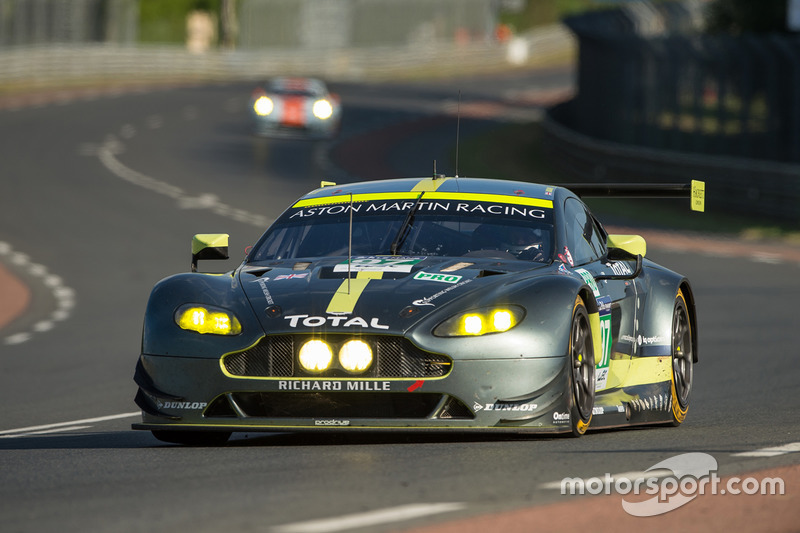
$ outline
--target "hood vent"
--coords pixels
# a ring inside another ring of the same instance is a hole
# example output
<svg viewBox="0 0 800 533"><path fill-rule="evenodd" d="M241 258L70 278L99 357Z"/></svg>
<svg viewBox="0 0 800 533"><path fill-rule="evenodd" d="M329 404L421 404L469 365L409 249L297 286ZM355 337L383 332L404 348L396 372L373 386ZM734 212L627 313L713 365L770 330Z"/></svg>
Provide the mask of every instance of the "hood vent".
<svg viewBox="0 0 800 533"><path fill-rule="evenodd" d="M485 269L480 271L476 277L477 278L487 277L491 276L507 274L508 272L504 271L492 270L490 270Z"/></svg>
<svg viewBox="0 0 800 533"><path fill-rule="evenodd" d="M244 271L246 272L246 273L254 276L259 278L261 277L272 270L272 268L266 267L262 268L256 268Z"/></svg>

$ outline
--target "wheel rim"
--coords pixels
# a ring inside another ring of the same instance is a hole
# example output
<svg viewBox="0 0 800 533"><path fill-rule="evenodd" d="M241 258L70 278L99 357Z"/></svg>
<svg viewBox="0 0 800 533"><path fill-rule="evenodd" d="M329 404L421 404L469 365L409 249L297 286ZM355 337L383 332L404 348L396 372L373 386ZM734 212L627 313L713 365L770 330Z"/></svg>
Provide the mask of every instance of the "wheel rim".
<svg viewBox="0 0 800 533"><path fill-rule="evenodd" d="M571 344L572 374L573 393L575 405L583 420L587 420L591 416L594 399L594 364L593 347L590 340L588 319L584 313L576 313L573 319Z"/></svg>
<svg viewBox="0 0 800 533"><path fill-rule="evenodd" d="M691 337L691 329L687 313L684 304L681 302L677 305L673 323L672 340L673 344L672 353L673 378L677 400L682 408L687 408L692 385L693 369L693 351Z"/></svg>

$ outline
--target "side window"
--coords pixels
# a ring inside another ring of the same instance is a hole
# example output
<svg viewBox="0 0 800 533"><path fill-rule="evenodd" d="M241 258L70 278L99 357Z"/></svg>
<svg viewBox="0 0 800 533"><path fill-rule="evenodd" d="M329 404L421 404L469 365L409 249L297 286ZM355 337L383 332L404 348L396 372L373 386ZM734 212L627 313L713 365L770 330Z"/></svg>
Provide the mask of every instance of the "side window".
<svg viewBox="0 0 800 533"><path fill-rule="evenodd" d="M581 202L574 198L568 198L565 205L565 219L567 243L575 265L581 265L599 259L604 253L603 237Z"/></svg>

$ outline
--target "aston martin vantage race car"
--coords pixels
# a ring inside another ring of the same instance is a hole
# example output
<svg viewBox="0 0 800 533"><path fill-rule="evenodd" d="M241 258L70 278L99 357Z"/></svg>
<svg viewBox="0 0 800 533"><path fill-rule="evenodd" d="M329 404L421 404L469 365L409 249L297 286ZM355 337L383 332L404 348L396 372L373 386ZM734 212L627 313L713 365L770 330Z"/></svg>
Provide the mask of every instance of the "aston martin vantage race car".
<svg viewBox="0 0 800 533"><path fill-rule="evenodd" d="M256 88L251 95L250 108L256 135L268 136L323 139L332 137L338 132L341 116L341 107L339 97L329 92L325 82L314 78L284 77L273 79Z"/></svg>
<svg viewBox="0 0 800 533"><path fill-rule="evenodd" d="M135 401L144 417L133 429L150 430L161 441L190 444L224 443L232 432L316 430L483 430L583 434L589 429L651 424L680 425L687 415L699 342L693 289L686 278L646 259L646 242L638 235L609 235L581 199L581 195L691 196L694 207L703 209L703 182L681 185L552 186L489 179L436 177L423 179L397 179L320 187L297 200L271 225L234 270L223 273L198 273L198 261L228 258L226 234L196 234L192 244L192 271L168 277L155 285L146 308L141 351L134 378L139 388Z"/></svg>

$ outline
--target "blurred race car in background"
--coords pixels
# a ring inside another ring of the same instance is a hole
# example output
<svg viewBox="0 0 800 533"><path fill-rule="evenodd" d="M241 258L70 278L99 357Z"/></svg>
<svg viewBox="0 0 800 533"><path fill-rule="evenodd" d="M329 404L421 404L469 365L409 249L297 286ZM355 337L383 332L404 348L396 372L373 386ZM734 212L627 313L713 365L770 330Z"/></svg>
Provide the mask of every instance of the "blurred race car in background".
<svg viewBox="0 0 800 533"><path fill-rule="evenodd" d="M294 77L279 77L271 80L256 88L252 94L250 104L251 114L254 120L254 127L256 135L321 139L334 137L338 131L341 114L340 100L338 96L329 92L325 83L319 79Z"/></svg>
<svg viewBox="0 0 800 533"><path fill-rule="evenodd" d="M553 186L489 179L438 177L373 181L316 189L291 204L250 250L241 265L224 274L197 273L197 260L227 258L227 234L200 234L193 241L192 272L167 277L153 288L145 314L141 353L135 374L143 420L133 428L147 430L163 441L191 444L223 443L233 431L320 430L479 430L583 434L587 429L645 425L679 425L687 414L697 354L697 318L690 280L647 259L642 236L608 234L581 199L582 195L691 196L694 209L702 210L704 191L701 181L683 185Z"/></svg>

